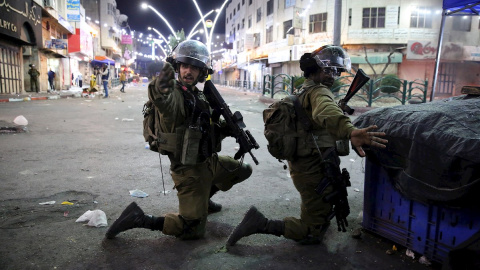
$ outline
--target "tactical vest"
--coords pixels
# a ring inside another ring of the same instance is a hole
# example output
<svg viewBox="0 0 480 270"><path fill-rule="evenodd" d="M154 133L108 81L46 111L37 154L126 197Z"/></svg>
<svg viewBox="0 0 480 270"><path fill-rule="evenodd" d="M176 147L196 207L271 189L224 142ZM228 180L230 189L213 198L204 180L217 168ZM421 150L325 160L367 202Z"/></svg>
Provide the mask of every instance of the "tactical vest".
<svg viewBox="0 0 480 270"><path fill-rule="evenodd" d="M209 104L202 92L198 91L195 94L190 91L182 91L184 102L185 111L187 116L183 126L176 127L175 132L169 133L158 131L158 138L157 139L159 152L162 154L173 154L173 158L184 165L193 165L203 161L214 153L221 151L221 145L212 122L211 117Z"/></svg>
<svg viewBox="0 0 480 270"><path fill-rule="evenodd" d="M318 148L326 148L335 147L336 145L335 139L332 136L326 129L315 129L315 125L312 116L312 112L306 112L308 119L312 125L313 129L308 132L305 130L305 126L302 124L297 124L298 131L301 136L297 140L297 145L296 156L301 157L306 157L318 152ZM299 96L299 101L304 109L305 100L308 93L312 88L303 90Z"/></svg>

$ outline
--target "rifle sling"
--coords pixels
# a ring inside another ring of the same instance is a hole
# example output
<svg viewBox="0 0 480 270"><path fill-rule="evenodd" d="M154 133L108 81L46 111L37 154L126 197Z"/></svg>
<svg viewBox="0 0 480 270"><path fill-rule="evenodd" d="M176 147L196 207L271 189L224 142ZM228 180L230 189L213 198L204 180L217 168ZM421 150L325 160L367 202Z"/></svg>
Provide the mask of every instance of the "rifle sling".
<svg viewBox="0 0 480 270"><path fill-rule="evenodd" d="M294 105L295 111L299 121L302 125L305 130L305 131L310 132L312 129L312 124L305 111L301 105L300 100L299 102L298 96L292 94L291 99Z"/></svg>

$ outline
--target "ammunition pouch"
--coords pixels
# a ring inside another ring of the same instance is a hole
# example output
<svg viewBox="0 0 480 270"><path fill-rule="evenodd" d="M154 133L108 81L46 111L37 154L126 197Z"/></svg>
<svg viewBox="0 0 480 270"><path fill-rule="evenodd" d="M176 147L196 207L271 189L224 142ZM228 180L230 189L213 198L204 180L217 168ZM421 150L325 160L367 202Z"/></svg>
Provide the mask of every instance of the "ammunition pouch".
<svg viewBox="0 0 480 270"><path fill-rule="evenodd" d="M336 151L339 157L340 156L348 156L350 152L349 141L350 140L338 140L340 141L336 141Z"/></svg>

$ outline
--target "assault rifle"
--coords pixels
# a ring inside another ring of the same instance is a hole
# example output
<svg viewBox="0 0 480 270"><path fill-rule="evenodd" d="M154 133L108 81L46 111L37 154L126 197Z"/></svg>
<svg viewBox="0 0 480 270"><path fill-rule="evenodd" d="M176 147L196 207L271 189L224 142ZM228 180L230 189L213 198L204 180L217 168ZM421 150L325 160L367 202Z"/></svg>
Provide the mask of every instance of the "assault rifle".
<svg viewBox="0 0 480 270"><path fill-rule="evenodd" d="M348 106L347 104L350 99L367 83L370 78L366 75L362 69L358 69L358 70L351 84L347 93L344 98L340 100L338 104L342 110L350 115L354 114L354 109Z"/></svg>
<svg viewBox="0 0 480 270"><path fill-rule="evenodd" d="M240 147L238 151L234 156L234 159L238 159L243 156L248 152L251 156L256 165L260 164L251 151L253 148L258 149L259 145L251 134L248 130L244 131L246 127L245 123L243 121L243 117L241 113L237 111L232 114L228 106L214 85L210 80L207 80L204 85L203 92L206 98L213 110L212 117L213 121L218 120L219 116L222 115L226 122L229 129L232 133Z"/></svg>
<svg viewBox="0 0 480 270"><path fill-rule="evenodd" d="M333 192L324 197L324 201L333 205L333 209L328 216L329 221L335 217L337 223L338 231L346 232L346 228L348 225L347 217L350 213L350 209L347 196L348 196L347 187L351 187L350 176L347 170L343 168L341 174L337 166L330 161L325 160L320 163L321 169L324 175L324 178L315 190L320 196L329 185L333 185Z"/></svg>

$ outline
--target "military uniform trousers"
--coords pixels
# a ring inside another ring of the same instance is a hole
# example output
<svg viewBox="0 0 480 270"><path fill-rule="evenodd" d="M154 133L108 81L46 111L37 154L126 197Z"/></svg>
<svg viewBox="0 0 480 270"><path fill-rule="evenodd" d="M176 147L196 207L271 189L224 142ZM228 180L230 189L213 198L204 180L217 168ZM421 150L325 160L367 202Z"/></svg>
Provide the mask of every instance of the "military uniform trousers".
<svg viewBox="0 0 480 270"><path fill-rule="evenodd" d="M182 239L196 239L204 236L208 212L208 203L210 192L212 185L216 185L221 191L227 191L234 185L247 179L251 173L251 169L247 172L241 172L241 170L246 170L246 168L241 166L239 161L227 156L218 156L215 154L204 162L179 171L172 172L172 177L176 188L179 201L179 213L170 213L165 215L165 220L162 232L167 235L173 235ZM242 179L238 175L243 175Z"/></svg>
<svg viewBox="0 0 480 270"><path fill-rule="evenodd" d="M301 198L301 212L300 219L293 217L288 217L284 218L285 226L285 230L284 237L290 239L298 241L311 237L316 237L321 235L321 231L322 225L329 223L328 215L332 210L332 205L323 201L324 197L333 191L333 187L329 185L321 195L317 194L315 189L323 178L319 165L321 161L319 157L296 158L295 162L289 162L290 172L294 185L300 194Z"/></svg>
<svg viewBox="0 0 480 270"><path fill-rule="evenodd" d="M39 92L39 82L38 78L31 78L30 80L31 86L32 93L34 90L35 92Z"/></svg>

